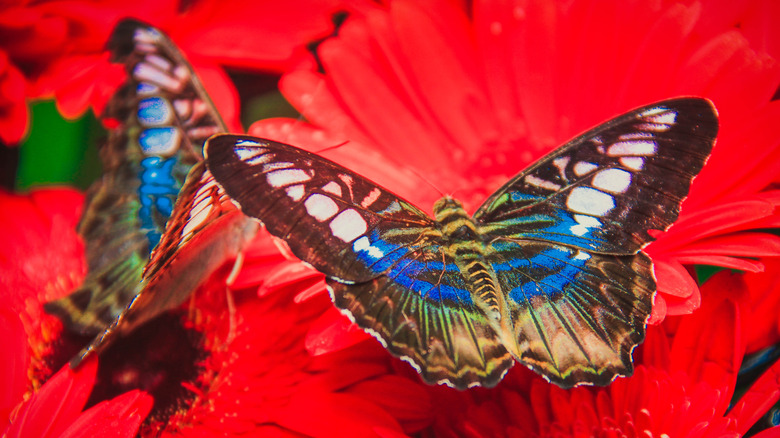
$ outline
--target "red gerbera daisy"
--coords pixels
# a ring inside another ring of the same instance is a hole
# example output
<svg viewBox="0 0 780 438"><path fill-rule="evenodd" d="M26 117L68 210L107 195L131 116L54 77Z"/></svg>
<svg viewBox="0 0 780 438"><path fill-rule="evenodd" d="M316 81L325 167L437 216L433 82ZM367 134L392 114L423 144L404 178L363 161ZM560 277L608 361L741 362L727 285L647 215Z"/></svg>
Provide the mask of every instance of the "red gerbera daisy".
<svg viewBox="0 0 780 438"><path fill-rule="evenodd" d="M164 30L181 46L211 94L224 119L233 130L239 131L237 92L221 65L277 72L286 67L307 42L330 32L332 25L329 16L341 3L336 1L297 3L294 7L270 2L227 2L201 1L186 3L143 0L130 3L118 1L104 2L82 0L70 2L7 2L0 6L0 91L0 138L6 145L15 145L23 139L28 124L27 99L55 98L59 109L66 117L77 117L90 107L100 114L110 96L123 79L122 67L110 64L104 50L106 39L118 21L126 17L139 17Z"/></svg>
<svg viewBox="0 0 780 438"><path fill-rule="evenodd" d="M423 385L409 366L393 358L329 304L320 275L284 257L264 235L248 251L241 275L226 289L227 268L203 285L188 308L185 328L197 334L196 376L175 381L176 390L188 394L165 405L168 414L149 420L143 431L176 435L258 434L295 435L356 435L587 436L742 435L778 396L778 364L769 370L731 411L727 411L746 346L758 349L777 340L773 317L761 312L775 302L770 279L722 272L700 290L684 265L700 263L757 271L765 265L752 258L780 254L777 237L759 230L777 226L778 193L769 190L777 177L771 166L779 153L780 133L772 123L780 108L771 98L780 81L780 69L772 57L755 51L756 28L737 29L733 23L748 23L709 4L619 2L609 5L592 2L502 4L477 1L469 11L445 2L392 1L386 5L360 5L335 37L320 44L317 55L283 78L283 90L314 124L280 120L257 123L252 133L316 149L350 141L327 154L425 208L440 195L421 180L417 172L474 207L507 178L572 135L604 119L644 103L685 93L710 97L721 111L721 135L710 165L697 180L679 222L648 249L655 261L661 293L656 300L655 326L636 355L637 373L606 388L557 389L518 365L497 388L462 391ZM20 280L7 289L41 290L31 279L50 265L34 248L51 246L52 240L29 237L29 242L2 253ZM73 231L77 214L73 211L57 233L58 242L72 253L62 261L67 273L53 295L63 294L83 276L84 262ZM39 307L44 297L18 299L31 315L24 330L44 339L35 345L50 345L55 337ZM27 227L38 236L51 236L51 231L16 213L2 229L12 235ZM4 399L18 400L24 389L13 359L8 395ZM109 375L137 384L136 368L108 366ZM7 317L0 322L19 333L19 322ZM40 220L58 223L50 212L40 212ZM744 159L744 144L757 152ZM146 345L138 356L155 356ZM77 211L80 198L68 207Z"/></svg>

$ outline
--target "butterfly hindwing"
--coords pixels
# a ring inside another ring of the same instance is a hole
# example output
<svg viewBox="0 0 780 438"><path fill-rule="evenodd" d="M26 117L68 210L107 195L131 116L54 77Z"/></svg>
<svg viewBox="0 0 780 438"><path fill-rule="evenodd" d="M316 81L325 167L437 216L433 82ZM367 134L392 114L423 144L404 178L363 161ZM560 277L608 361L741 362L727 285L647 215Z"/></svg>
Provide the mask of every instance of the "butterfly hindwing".
<svg viewBox="0 0 780 438"><path fill-rule="evenodd" d="M687 194L692 180L700 171L709 155L718 131L717 115L711 103L702 99L683 98L661 102L638 109L605 123L579 136L540 160L511 180L487 200L473 217L483 224L487 236L541 240L603 253L618 254L633 254L652 240L647 230L666 230L677 218L681 203Z"/></svg>
<svg viewBox="0 0 780 438"><path fill-rule="evenodd" d="M512 328L507 346L519 360L559 386L568 387L583 383L604 385L610 382L618 375L630 375L632 371L631 351L644 340L646 320L651 311L653 296L656 289L651 261L642 251L633 256L619 256L587 252L583 250L540 241L524 241L498 240L489 245L489 256L512 320Z"/></svg>

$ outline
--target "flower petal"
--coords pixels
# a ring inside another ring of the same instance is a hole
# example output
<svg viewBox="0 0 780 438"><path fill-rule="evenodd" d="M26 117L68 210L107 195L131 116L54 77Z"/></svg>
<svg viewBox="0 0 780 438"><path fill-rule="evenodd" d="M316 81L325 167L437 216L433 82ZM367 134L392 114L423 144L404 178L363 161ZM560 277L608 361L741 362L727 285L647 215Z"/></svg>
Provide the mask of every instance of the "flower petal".
<svg viewBox="0 0 780 438"><path fill-rule="evenodd" d="M97 368L97 360L88 361L75 372L66 365L59 371L13 414L10 426L6 433L10 437L39 436L58 436L66 430L69 426L79 415L90 394Z"/></svg>
<svg viewBox="0 0 780 438"><path fill-rule="evenodd" d="M699 311L682 319L675 335L671 353L671 370L682 370L695 382L707 382L713 388L725 391L718 404L718 413L725 412L735 384L737 375L745 347L742 339L740 298L732 292L739 289L740 282L739 275L721 271L704 284L702 307Z"/></svg>

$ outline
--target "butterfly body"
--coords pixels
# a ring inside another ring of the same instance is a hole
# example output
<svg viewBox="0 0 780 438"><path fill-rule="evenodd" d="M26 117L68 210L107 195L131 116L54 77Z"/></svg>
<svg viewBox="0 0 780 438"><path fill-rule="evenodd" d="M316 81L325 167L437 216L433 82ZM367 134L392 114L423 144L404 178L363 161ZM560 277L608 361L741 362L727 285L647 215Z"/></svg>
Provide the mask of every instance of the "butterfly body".
<svg viewBox="0 0 780 438"><path fill-rule="evenodd" d="M407 201L359 175L324 158L282 143L243 136L218 135L206 141L206 164L219 184L247 215L259 219L272 235L284 240L294 254L324 274L335 305L394 354L412 364L427 382L447 384L458 388L495 385L517 360L562 387L610 383L614 378L632 374L632 350L643 341L656 287L652 261L641 249L654 239L649 230L665 230L675 221L691 183L708 158L717 134L717 115L711 103L703 99L683 98L660 102L628 112L581 135L547 155L500 187L472 216L454 199L445 196L434 205L432 218Z"/></svg>

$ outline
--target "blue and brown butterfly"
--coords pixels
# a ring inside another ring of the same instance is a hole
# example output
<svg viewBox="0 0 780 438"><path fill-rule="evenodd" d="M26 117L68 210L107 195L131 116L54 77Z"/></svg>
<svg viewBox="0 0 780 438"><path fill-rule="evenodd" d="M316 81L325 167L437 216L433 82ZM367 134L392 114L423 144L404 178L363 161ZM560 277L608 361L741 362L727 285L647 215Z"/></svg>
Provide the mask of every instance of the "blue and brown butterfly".
<svg viewBox="0 0 780 438"><path fill-rule="evenodd" d="M369 180L329 160L285 144L244 136L218 135L206 141L207 168L244 213L261 221L271 234L283 240L297 257L324 273L335 305L386 346L389 351L411 363L428 382L449 384L458 388L495 385L517 360L563 388L585 383L603 385L633 372L632 351L643 340L656 289L652 260L641 250L654 239L649 230L666 230L675 220L692 181L708 159L718 131L717 112L708 100L682 97L645 106L607 122L575 138L508 181L471 216L456 199L444 197L433 206L433 217Z"/></svg>
<svg viewBox="0 0 780 438"><path fill-rule="evenodd" d="M88 354L105 348L114 336L126 334L163 312L178 306L203 280L225 261L236 257L245 241L255 234L257 227L241 215L215 183L204 167L202 152L204 141L213 134L226 131L225 125L191 67L173 43L160 31L142 22L130 19L118 23L108 43L113 61L125 64L127 80L111 99L103 118L109 129L108 140L100 151L104 167L102 177L90 188L78 230L85 242L88 272L83 284L70 295L44 305L47 311L59 317L70 331L95 337L94 341L70 363L75 366Z"/></svg>

